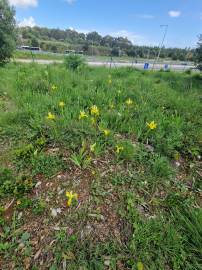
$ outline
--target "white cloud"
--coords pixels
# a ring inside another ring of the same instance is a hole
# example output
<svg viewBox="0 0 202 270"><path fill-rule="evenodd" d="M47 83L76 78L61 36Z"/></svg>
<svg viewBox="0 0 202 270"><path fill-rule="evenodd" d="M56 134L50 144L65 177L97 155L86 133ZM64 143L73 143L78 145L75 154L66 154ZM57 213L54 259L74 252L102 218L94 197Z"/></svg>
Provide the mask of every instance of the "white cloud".
<svg viewBox="0 0 202 270"><path fill-rule="evenodd" d="M176 10L172 10L168 12L169 16L175 18L176 18L180 16L181 16L181 12Z"/></svg>
<svg viewBox="0 0 202 270"><path fill-rule="evenodd" d="M154 15L148 14L141 14L137 15L138 18L143 19L153 19L156 17Z"/></svg>
<svg viewBox="0 0 202 270"><path fill-rule="evenodd" d="M111 36L116 37L125 37L129 39L127 40L130 40L133 44L140 45L145 44L146 41L144 36L137 34L136 33L125 30L121 30L116 32L110 33L109 33Z"/></svg>
<svg viewBox="0 0 202 270"><path fill-rule="evenodd" d="M38 0L9 0L10 5L18 7L36 7L38 4Z"/></svg>
<svg viewBox="0 0 202 270"><path fill-rule="evenodd" d="M129 40L135 45L141 46L143 45L154 46L158 46L158 43L143 35L128 31L129 30L120 30L120 31L108 33L110 35L114 37L125 37Z"/></svg>
<svg viewBox="0 0 202 270"><path fill-rule="evenodd" d="M66 2L70 5L74 4L76 1L77 0L65 0L65 2Z"/></svg>
<svg viewBox="0 0 202 270"><path fill-rule="evenodd" d="M28 27L26 26L31 27L37 26L36 25L35 19L31 16L32 17L24 18L23 21L19 22L18 25L20 27Z"/></svg>
<svg viewBox="0 0 202 270"><path fill-rule="evenodd" d="M95 30L85 29L75 29L70 27L71 30L74 30L78 32L78 33L82 33L87 34L94 31Z"/></svg>

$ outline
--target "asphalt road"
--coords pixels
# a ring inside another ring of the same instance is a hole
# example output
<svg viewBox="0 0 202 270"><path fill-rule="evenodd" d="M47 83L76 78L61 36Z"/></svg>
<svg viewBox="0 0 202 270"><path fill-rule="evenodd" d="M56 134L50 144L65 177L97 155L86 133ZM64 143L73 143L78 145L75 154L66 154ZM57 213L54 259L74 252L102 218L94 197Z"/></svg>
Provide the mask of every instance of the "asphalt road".
<svg viewBox="0 0 202 270"><path fill-rule="evenodd" d="M113 62L95 61L87 61L88 65L98 67L98 66L115 67L130 67L132 66L139 69L144 69L144 64L142 63L136 63L124 62L126 63L120 62ZM190 69L194 69L194 66L189 65L173 64L174 65L169 65L169 69L177 71L184 71ZM63 61L61 60L49 60L35 59L34 62L40 64L46 64L63 63ZM31 59L15 59L16 62L25 63L31 63L34 61ZM164 64L155 64L154 68L155 70L159 70L164 68ZM149 69L151 69L153 68L153 64L150 64Z"/></svg>

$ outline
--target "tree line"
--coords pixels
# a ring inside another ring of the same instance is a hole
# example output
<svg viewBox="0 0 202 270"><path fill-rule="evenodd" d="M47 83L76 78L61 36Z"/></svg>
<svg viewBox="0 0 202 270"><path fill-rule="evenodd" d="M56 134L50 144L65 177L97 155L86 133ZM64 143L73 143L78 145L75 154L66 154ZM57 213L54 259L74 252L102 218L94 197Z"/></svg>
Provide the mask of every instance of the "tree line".
<svg viewBox="0 0 202 270"><path fill-rule="evenodd" d="M68 49L77 50L82 50L86 54L114 56L118 56L125 55L130 57L139 58L155 58L158 52L159 48L158 46L151 47L147 46L138 46L133 44L128 38L124 37L113 37L109 35L101 36L97 31L91 32L86 34L77 32L76 30L68 29L64 30L58 29L51 29L37 26L32 28L30 27L22 27L18 29L19 34L18 43L21 45L25 45L38 46L45 50L61 53ZM166 48L164 47L161 52L160 58L169 58L173 60L188 61L194 61L195 50L188 48L183 49L179 48Z"/></svg>

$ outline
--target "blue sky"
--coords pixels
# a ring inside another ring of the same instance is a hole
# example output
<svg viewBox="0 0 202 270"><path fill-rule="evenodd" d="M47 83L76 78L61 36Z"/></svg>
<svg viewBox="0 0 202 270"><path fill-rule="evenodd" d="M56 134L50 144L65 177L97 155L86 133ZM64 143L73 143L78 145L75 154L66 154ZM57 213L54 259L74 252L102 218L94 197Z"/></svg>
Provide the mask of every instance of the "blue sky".
<svg viewBox="0 0 202 270"><path fill-rule="evenodd" d="M143 45L158 45L162 37L164 29L159 26L162 24L169 24L168 33L165 43L166 46L177 47L194 47L197 41L197 37L202 31L202 0L113 0L8 0L16 9L16 16L17 20L20 25L28 25L32 26L36 25L54 28L63 28L61 29L72 28L81 32L97 31L103 35L109 34L115 36L127 36L134 44Z"/></svg>

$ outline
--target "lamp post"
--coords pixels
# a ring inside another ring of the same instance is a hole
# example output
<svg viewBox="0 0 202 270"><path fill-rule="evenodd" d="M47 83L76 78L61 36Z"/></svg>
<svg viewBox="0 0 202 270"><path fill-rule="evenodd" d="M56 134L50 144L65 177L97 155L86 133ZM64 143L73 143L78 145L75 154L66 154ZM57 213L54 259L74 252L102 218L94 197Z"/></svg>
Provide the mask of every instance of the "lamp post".
<svg viewBox="0 0 202 270"><path fill-rule="evenodd" d="M92 58L94 54L94 41L92 41Z"/></svg>
<svg viewBox="0 0 202 270"><path fill-rule="evenodd" d="M154 61L153 65L153 69L154 71L155 64L158 63L159 58L161 53L161 51L163 47L164 43L168 30L168 25L160 25L160 27L164 27L165 29L163 36L162 42L160 43L159 47L159 51L157 57Z"/></svg>

